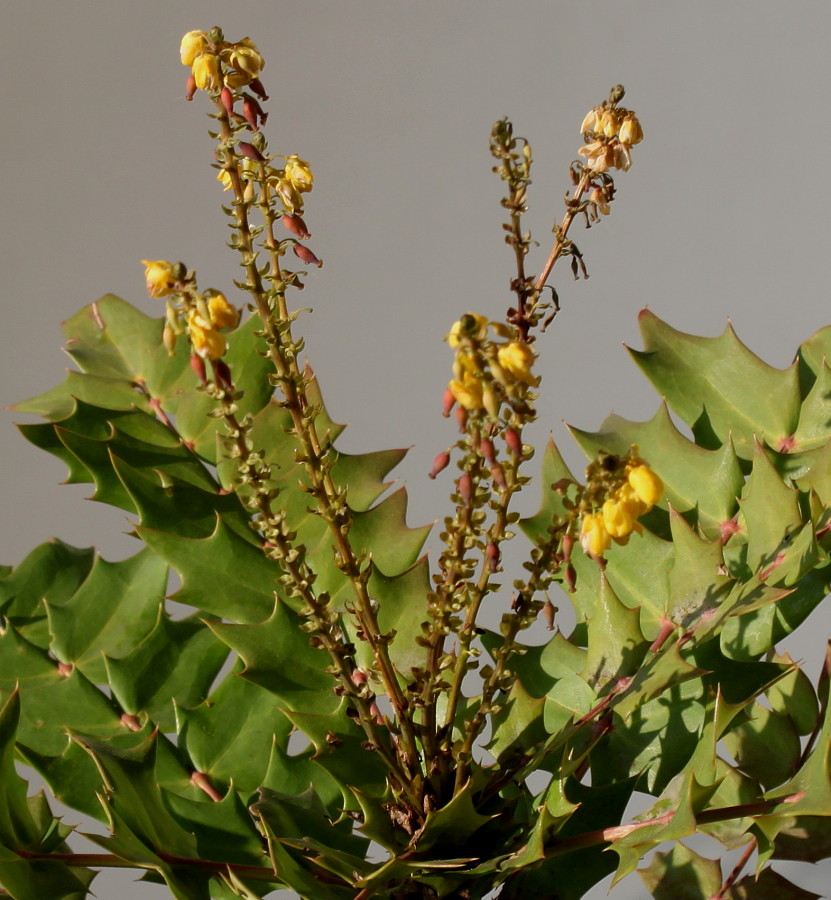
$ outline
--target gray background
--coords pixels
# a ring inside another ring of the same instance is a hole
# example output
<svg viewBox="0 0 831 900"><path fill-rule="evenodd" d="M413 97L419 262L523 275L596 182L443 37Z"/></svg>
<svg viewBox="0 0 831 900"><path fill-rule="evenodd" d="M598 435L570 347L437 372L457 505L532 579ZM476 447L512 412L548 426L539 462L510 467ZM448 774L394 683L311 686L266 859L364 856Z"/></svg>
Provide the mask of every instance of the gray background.
<svg viewBox="0 0 831 900"><path fill-rule="evenodd" d="M567 183L566 168L578 148L581 117L620 81L647 134L628 173L619 175L613 214L590 232L574 231L593 277L575 284L564 266L555 276L564 310L542 345L539 445L550 429L577 465L560 420L595 429L611 409L633 420L651 417L658 402L621 345L640 346L635 315L644 304L679 329L715 336L730 316L740 337L766 361L785 367L801 341L831 320L827 301L829 176L828 47L831 7L822 2L562 2L534 0L304 0L300 3L191 0L120 3L5 0L0 12L4 131L2 143L2 405L39 393L63 379L60 321L108 291L154 313L162 307L145 296L140 258L182 260L199 271L200 284L230 291L236 271L213 174L205 98L186 104L178 47L183 32L220 23L231 41L250 34L265 55L271 152L298 153L312 163L317 184L306 205L313 247L326 262L295 300L316 309L301 324L333 418L351 424L341 447L351 451L414 446L396 473L411 489L411 525L444 515L448 481L426 479L433 456L454 439L451 426L438 415L451 357L441 338L458 315L470 309L497 318L508 305L512 255L502 241L501 186L491 171L486 139L493 121L507 114L531 142L536 160L528 225L543 245L529 267L538 268ZM3 562L14 563L52 534L77 545L95 544L111 559L136 551L123 512L84 501L85 486L62 486L63 466L23 442L12 425L26 417L6 413L0 426ZM788 644L815 679L829 619L821 612L810 631ZM125 879L109 873L96 882L99 897L162 896L160 888L122 888ZM822 893L820 872L807 866L788 869L793 879ZM644 896L636 877L613 891L614 898Z"/></svg>

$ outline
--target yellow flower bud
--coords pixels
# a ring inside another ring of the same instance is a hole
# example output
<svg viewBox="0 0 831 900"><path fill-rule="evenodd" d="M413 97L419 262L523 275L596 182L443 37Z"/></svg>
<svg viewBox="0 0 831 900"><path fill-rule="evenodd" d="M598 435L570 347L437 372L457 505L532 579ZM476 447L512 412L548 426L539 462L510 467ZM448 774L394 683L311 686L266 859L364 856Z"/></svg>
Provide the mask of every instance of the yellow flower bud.
<svg viewBox="0 0 831 900"><path fill-rule="evenodd" d="M146 285L148 294L151 298L159 298L173 293L179 280L176 273L177 266L167 261L156 261L142 260L145 270Z"/></svg>
<svg viewBox="0 0 831 900"><path fill-rule="evenodd" d="M583 519L581 526L580 542L585 553L595 557L601 557L611 544L611 538L604 526L602 516L588 513Z"/></svg>
<svg viewBox="0 0 831 900"><path fill-rule="evenodd" d="M642 464L631 469L628 474L628 481L638 498L650 508L660 501L663 493L663 484L660 478L646 465Z"/></svg>
<svg viewBox="0 0 831 900"><path fill-rule="evenodd" d="M240 313L232 304L230 304L222 293L217 291L206 291L205 295L207 299L207 303L210 321L212 328L219 330L235 328L239 321Z"/></svg>
<svg viewBox="0 0 831 900"><path fill-rule="evenodd" d="M203 53L196 58L192 65L192 72L196 86L199 90L208 91L218 90L222 85L221 75L218 57L211 53Z"/></svg>
<svg viewBox="0 0 831 900"><path fill-rule="evenodd" d="M629 114L624 118L619 131L619 141L630 146L639 143L643 138L643 132L638 119L634 114Z"/></svg>
<svg viewBox="0 0 831 900"><path fill-rule="evenodd" d="M196 310L192 310L188 315L187 324L188 333L194 352L203 359L217 360L223 356L227 349L225 338L217 331L210 327Z"/></svg>
<svg viewBox="0 0 831 900"><path fill-rule="evenodd" d="M204 53L208 46L208 42L206 34L201 31L190 31L184 35L181 44L180 53L182 64L186 66L192 66L196 58L203 53Z"/></svg>
<svg viewBox="0 0 831 900"><path fill-rule="evenodd" d="M308 192L312 190L314 178L309 165L307 162L299 158L296 154L293 154L286 159L284 170L284 177L291 185L294 189L300 193Z"/></svg>
<svg viewBox="0 0 831 900"><path fill-rule="evenodd" d="M631 507L625 503L618 502L612 499L607 499L602 507L602 518L603 524L610 537L617 539L626 537L632 532L635 522L635 518Z"/></svg>
<svg viewBox="0 0 831 900"><path fill-rule="evenodd" d="M531 372L531 367L535 359L534 351L528 343L521 341L515 341L499 348L497 354L499 365L517 380L534 387L539 383L539 379L534 377Z"/></svg>
<svg viewBox="0 0 831 900"><path fill-rule="evenodd" d="M456 401L463 407L469 411L476 411L483 408L483 387L480 379L472 375L465 375L461 381L451 380L448 386L450 391Z"/></svg>

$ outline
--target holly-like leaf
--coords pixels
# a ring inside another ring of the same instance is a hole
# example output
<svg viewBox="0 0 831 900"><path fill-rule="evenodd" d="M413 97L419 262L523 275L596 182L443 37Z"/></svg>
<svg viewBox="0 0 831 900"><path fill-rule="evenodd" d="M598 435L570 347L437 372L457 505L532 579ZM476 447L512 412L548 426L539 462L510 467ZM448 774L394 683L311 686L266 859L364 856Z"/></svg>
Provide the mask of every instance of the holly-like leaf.
<svg viewBox="0 0 831 900"><path fill-rule="evenodd" d="M678 842L669 851L656 853L648 866L637 871L649 891L656 900L705 900L721 891L722 879L721 867L718 861L704 857Z"/></svg>
<svg viewBox="0 0 831 900"><path fill-rule="evenodd" d="M763 362L740 341L729 323L722 335L716 338L697 337L673 329L645 308L638 316L645 350L630 350L631 355L675 413L693 429L698 444L714 450L731 438L736 451L743 460L752 458L755 439L763 440L772 447L780 446L793 434L798 424L800 405L798 372L796 364L785 370L776 369Z"/></svg>

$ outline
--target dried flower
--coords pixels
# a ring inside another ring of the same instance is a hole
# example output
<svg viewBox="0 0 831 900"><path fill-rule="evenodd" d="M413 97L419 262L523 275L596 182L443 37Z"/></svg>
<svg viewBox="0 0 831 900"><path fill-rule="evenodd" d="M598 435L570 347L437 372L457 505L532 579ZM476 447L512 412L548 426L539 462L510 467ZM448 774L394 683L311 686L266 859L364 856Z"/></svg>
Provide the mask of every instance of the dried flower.
<svg viewBox="0 0 831 900"><path fill-rule="evenodd" d="M621 143L631 146L640 142L643 138L643 132L639 120L632 112L624 118L619 131L618 137Z"/></svg>

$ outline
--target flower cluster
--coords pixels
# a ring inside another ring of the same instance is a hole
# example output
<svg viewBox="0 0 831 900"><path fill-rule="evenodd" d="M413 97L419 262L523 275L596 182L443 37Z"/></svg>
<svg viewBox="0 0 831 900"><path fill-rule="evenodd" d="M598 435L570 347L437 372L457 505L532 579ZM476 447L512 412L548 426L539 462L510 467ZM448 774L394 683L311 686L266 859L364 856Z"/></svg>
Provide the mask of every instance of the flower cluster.
<svg viewBox="0 0 831 900"><path fill-rule="evenodd" d="M587 157L586 167L597 173L602 173L612 168L627 170L631 167L630 148L644 139L642 128L635 113L606 101L598 107L594 107L585 117L580 129L587 143L577 152L582 156Z"/></svg>
<svg viewBox="0 0 831 900"><path fill-rule="evenodd" d="M468 313L455 323L446 338L451 348L457 350L453 368L454 378L449 382L448 390L452 403L457 403L468 412L485 412L493 418L498 418L502 401L514 408L524 403L528 388L536 387L540 380L530 372L536 356L531 345L520 339L512 327L500 322L489 322L484 316ZM489 330L496 336L496 342L489 337Z"/></svg>
<svg viewBox="0 0 831 900"><path fill-rule="evenodd" d="M192 98L197 89L211 93L220 91L225 87L235 90L249 85L257 95L263 97L264 93L258 77L265 63L255 44L247 37L235 43L225 41L219 28L209 32L190 31L183 37L180 50L182 64L191 68L188 90L188 99Z"/></svg>
<svg viewBox="0 0 831 900"><path fill-rule="evenodd" d="M590 510L582 516L580 539L584 552L596 558L602 557L613 541L620 545L625 545L633 531L640 533L641 529L638 518L651 510L661 499L663 492L663 482L638 455L637 447L633 447L626 458L603 454L600 461L587 469L587 496L592 498L589 503Z"/></svg>
<svg viewBox="0 0 831 900"><path fill-rule="evenodd" d="M169 353L173 353L179 335L186 333L195 354L202 359L218 361L227 351L226 339L221 332L235 328L239 321L240 313L225 297L221 292L211 289L198 294L193 274L187 270L183 263L173 263L161 260L144 260L147 291L151 298L166 297L166 321L163 339Z"/></svg>

